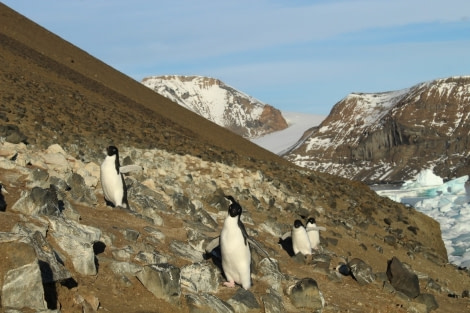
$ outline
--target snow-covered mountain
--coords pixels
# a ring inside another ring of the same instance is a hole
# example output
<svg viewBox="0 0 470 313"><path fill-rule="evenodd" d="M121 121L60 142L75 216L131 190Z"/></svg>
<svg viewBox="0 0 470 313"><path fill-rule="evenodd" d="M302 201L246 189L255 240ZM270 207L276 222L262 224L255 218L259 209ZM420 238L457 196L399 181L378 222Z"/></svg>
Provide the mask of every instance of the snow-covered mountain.
<svg viewBox="0 0 470 313"><path fill-rule="evenodd" d="M284 155L289 160L301 166L349 178L371 182L383 182L402 181L413 177L424 168L434 168L435 173L444 178L458 177L468 173L470 169L470 138L470 75L436 80L419 84L407 89L397 91L380 93L352 93L335 105L327 118L315 129L298 142L296 148Z"/></svg>
<svg viewBox="0 0 470 313"><path fill-rule="evenodd" d="M153 76L142 79L143 84L160 94L215 123L228 129L246 138L251 139L259 137L267 134L287 128L288 124L279 110L229 86L217 79L199 76L189 76L168 75L164 76Z"/></svg>

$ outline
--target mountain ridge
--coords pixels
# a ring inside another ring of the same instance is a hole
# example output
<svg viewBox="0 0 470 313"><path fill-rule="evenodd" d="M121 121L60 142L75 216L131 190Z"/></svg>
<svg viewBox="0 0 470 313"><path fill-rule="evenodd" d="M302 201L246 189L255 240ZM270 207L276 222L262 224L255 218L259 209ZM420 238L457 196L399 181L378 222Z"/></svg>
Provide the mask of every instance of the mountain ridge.
<svg viewBox="0 0 470 313"><path fill-rule="evenodd" d="M378 93L352 93L337 103L332 109L330 114L312 134L284 157L300 166L331 173L352 179L365 181L369 183L403 181L412 178L423 168L434 168L438 175L447 178L459 176L470 170L469 164L464 161L470 147L465 135L470 129L466 126L470 111L470 76L457 76L424 82L402 90Z"/></svg>
<svg viewBox="0 0 470 313"><path fill-rule="evenodd" d="M258 137L287 128L287 123L279 110L252 97L232 87L225 84L221 80L209 77L197 76L166 75L162 76L152 76L142 79L142 83L159 94L204 117L209 120L238 134L245 138L250 139Z"/></svg>

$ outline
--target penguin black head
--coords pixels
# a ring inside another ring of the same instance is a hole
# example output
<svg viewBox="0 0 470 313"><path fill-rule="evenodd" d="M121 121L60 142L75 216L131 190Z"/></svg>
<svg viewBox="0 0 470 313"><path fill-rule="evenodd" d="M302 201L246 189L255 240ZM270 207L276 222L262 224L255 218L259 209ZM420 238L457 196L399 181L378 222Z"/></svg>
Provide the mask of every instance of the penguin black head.
<svg viewBox="0 0 470 313"><path fill-rule="evenodd" d="M235 201L235 199L231 196L225 196L225 198L229 200L231 203L228 210L230 216L233 217L240 216L242 212L242 208L239 204L239 203Z"/></svg>
<svg viewBox="0 0 470 313"><path fill-rule="evenodd" d="M298 219L294 221L294 227L296 228L303 227L303 223L299 220Z"/></svg>
<svg viewBox="0 0 470 313"><path fill-rule="evenodd" d="M307 222L308 223L313 224L317 223L316 222L315 218L311 217L310 217Z"/></svg>
<svg viewBox="0 0 470 313"><path fill-rule="evenodd" d="M113 146L108 146L107 149L107 155L109 156L118 155L118 151L117 147Z"/></svg>

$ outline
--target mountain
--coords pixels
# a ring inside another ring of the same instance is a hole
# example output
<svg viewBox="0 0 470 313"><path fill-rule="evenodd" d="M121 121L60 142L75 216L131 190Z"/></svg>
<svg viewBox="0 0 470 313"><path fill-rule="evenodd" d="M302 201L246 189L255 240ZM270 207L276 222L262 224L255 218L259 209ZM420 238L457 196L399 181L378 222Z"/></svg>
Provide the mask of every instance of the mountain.
<svg viewBox="0 0 470 313"><path fill-rule="evenodd" d="M301 168L158 94L0 3L0 192L7 205L0 212L0 312L211 312L326 312L428 312L465 312L468 308L469 271L450 264L438 223L428 216L378 195L363 183ZM268 254L272 262L256 248L252 250L252 289L227 288L217 253L205 254L205 246L220 234L229 207L224 195L232 195L243 207L242 220L248 233ZM100 182L100 165L105 157L105 148L112 144L119 148L121 165L138 165L139 170L125 175L130 209L115 208L106 204ZM289 240L280 241L282 234L291 231L295 219L305 220L314 215L318 225L327 228L320 233L322 250L306 257L291 254ZM412 281L413 293L405 293L387 274L395 273L395 266ZM354 274L344 276L335 269L340 262Z"/></svg>
<svg viewBox="0 0 470 313"><path fill-rule="evenodd" d="M424 168L434 168L434 172L441 177L449 179L467 174L470 170L468 159L470 144L468 137L470 130L470 76L461 76L435 80L418 84L410 88L392 92L374 93L352 93L335 105L328 116L318 127L314 128L298 143L296 147L283 156L290 161L304 167L369 183L382 182L396 182L411 179Z"/></svg>
<svg viewBox="0 0 470 313"><path fill-rule="evenodd" d="M287 123L279 110L239 91L217 79L199 76L187 76L167 75L165 76L155 76L144 78L142 83L163 96L200 115L213 122L232 131L237 134L249 139L258 137L287 128Z"/></svg>

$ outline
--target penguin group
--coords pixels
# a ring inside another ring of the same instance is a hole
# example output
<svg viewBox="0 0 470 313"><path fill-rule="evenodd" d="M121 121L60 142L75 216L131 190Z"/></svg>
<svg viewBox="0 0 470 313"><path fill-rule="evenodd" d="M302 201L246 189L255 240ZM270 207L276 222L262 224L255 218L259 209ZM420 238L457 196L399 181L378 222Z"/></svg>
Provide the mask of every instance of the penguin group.
<svg viewBox="0 0 470 313"><path fill-rule="evenodd" d="M290 237L292 242L292 247L294 255L301 253L303 255L309 255L316 251L320 250L320 236L319 231L324 231L327 229L325 227L317 226L315 218L311 217L307 221L307 223L305 227L300 219L295 220L291 231L284 234L281 238L283 241Z"/></svg>
<svg viewBox="0 0 470 313"><path fill-rule="evenodd" d="M231 195L225 195L225 199L229 202L227 214L225 219L219 236L213 239L206 247L206 253L216 255L216 257L221 259L221 265L226 281L223 286L232 288L237 284L247 290L252 286L251 275L251 252L250 247L254 248L263 253L267 256L269 261L274 264L267 254L254 239L249 236L241 219L243 208ZM140 169L140 167L133 165L121 166L117 147L112 145L107 147L106 151L106 155L100 167L100 176L103 193L106 203L114 207L118 207L126 209L130 209L127 197L127 190L123 174ZM292 230L282 237L290 236L292 240L292 247L295 254L309 255L314 250L318 250L320 245L320 240L319 231L327 230L323 227L318 227L314 218L310 217L305 227L300 219L295 220ZM214 253L217 249L220 253Z"/></svg>

